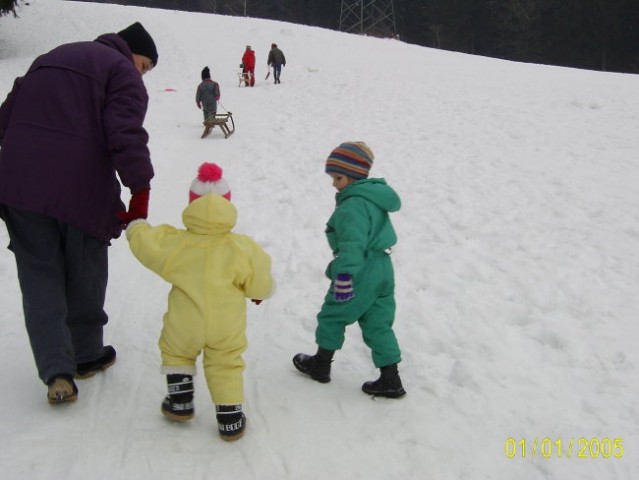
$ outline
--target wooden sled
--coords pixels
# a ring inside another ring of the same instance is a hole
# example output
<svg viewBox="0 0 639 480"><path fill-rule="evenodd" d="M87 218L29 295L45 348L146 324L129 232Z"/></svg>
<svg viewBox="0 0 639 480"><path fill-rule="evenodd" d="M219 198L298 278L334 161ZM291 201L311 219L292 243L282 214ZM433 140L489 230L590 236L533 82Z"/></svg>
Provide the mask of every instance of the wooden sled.
<svg viewBox="0 0 639 480"><path fill-rule="evenodd" d="M249 72L245 72L240 71L238 74L239 83L238 86L241 87L242 85L249 86L251 81L251 73Z"/></svg>
<svg viewBox="0 0 639 480"><path fill-rule="evenodd" d="M215 126L219 126L225 137L225 139L234 133L235 127L231 112L221 114L217 114L214 116L210 117L204 122L205 128L201 138L207 137ZM230 122L230 128L229 125L229 120Z"/></svg>

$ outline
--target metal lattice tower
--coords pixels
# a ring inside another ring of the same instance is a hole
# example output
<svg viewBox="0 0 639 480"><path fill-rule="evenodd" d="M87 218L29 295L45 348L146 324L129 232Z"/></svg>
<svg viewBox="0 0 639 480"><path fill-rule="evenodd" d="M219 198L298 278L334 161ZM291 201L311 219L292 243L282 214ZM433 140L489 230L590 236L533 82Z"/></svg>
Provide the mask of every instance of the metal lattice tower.
<svg viewBox="0 0 639 480"><path fill-rule="evenodd" d="M396 29L393 0L342 0L341 7L339 30L350 33L356 33L384 37L396 36Z"/></svg>

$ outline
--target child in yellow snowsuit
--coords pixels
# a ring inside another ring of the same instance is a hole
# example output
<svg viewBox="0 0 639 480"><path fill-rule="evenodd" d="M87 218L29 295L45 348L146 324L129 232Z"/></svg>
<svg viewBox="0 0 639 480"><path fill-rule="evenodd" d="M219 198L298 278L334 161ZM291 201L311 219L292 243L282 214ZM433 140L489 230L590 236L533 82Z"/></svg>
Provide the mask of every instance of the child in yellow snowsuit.
<svg viewBox="0 0 639 480"><path fill-rule="evenodd" d="M162 373L166 374L169 392L162 405L162 413L172 420L185 421L194 417L193 392L193 376L196 372L195 362L199 354L203 352L203 367L211 397L216 406L219 434L226 440L235 440L243 434L246 419L242 411L244 362L241 355L247 347L246 330L246 298L252 299L256 303L271 296L273 285L270 256L250 237L232 232L237 220L237 210L230 200L230 191L222 175L222 171L216 164L205 163L200 166L198 176L191 185L190 203L183 212L182 217L186 229L178 229L169 225L150 226L145 220L135 220L129 224L126 233L132 252L141 263L173 285L168 300L168 310L164 315L162 332L159 341L162 359Z"/></svg>

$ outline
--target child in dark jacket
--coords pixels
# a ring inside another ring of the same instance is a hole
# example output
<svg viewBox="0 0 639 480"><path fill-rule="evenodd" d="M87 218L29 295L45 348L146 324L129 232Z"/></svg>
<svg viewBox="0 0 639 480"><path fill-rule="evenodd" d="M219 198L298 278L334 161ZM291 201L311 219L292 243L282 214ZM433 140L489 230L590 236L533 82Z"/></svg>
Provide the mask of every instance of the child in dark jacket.
<svg viewBox="0 0 639 480"><path fill-rule="evenodd" d="M196 93L196 106L203 111L204 121L206 121L211 116L215 116L217 109L217 103L220 98L220 89L218 83L212 80L211 79L210 70L208 66L202 70L201 75L202 81L198 86Z"/></svg>
<svg viewBox="0 0 639 480"><path fill-rule="evenodd" d="M377 380L364 383L361 389L367 394L390 398L399 398L405 395L397 367L402 358L393 327L395 313L394 274L389 249L396 243L397 238L388 213L398 211L401 205L398 194L381 178L367 178L375 155L364 142L346 142L332 151L326 162L326 172L333 178L333 186L337 189L336 208L327 223L326 236L334 257L325 271L331 283L318 316L315 339L319 349L315 355L297 354L293 359L294 367L321 383L329 382L333 354L343 346L346 326L358 322L363 334L364 341L371 350L374 365L381 370L381 375Z"/></svg>

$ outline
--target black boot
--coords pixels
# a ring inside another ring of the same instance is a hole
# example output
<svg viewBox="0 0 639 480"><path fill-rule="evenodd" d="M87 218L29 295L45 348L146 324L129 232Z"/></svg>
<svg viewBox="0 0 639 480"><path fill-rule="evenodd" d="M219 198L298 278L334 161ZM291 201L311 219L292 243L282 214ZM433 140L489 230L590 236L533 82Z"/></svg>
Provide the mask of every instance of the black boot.
<svg viewBox="0 0 639 480"><path fill-rule="evenodd" d="M218 423L218 430L222 439L226 441L235 441L242 437L246 424L246 418L242 411L242 407L241 403L236 405L216 405L216 416Z"/></svg>
<svg viewBox="0 0 639 480"><path fill-rule="evenodd" d="M407 394L403 387L398 373L397 364L390 365L380 368L381 376L375 381L370 381L363 384L362 389L365 393L376 396L391 398L399 398Z"/></svg>
<svg viewBox="0 0 639 480"><path fill-rule="evenodd" d="M194 414L194 406L193 399L194 395L193 376L184 374L167 374L168 395L165 398L162 404L161 409L162 414L168 418L175 421L187 421L193 418Z"/></svg>
<svg viewBox="0 0 639 480"><path fill-rule="evenodd" d="M293 361L295 367L301 372L308 375L313 379L321 383L328 383L330 379L331 362L334 354L334 350L329 350L319 347L317 353L312 356L300 353L294 356Z"/></svg>
<svg viewBox="0 0 639 480"><path fill-rule="evenodd" d="M108 345L103 347L103 354L95 360L88 362L77 364L76 368L75 377L77 379L85 379L91 377L97 373L105 370L114 364L116 360L116 351L112 346Z"/></svg>

